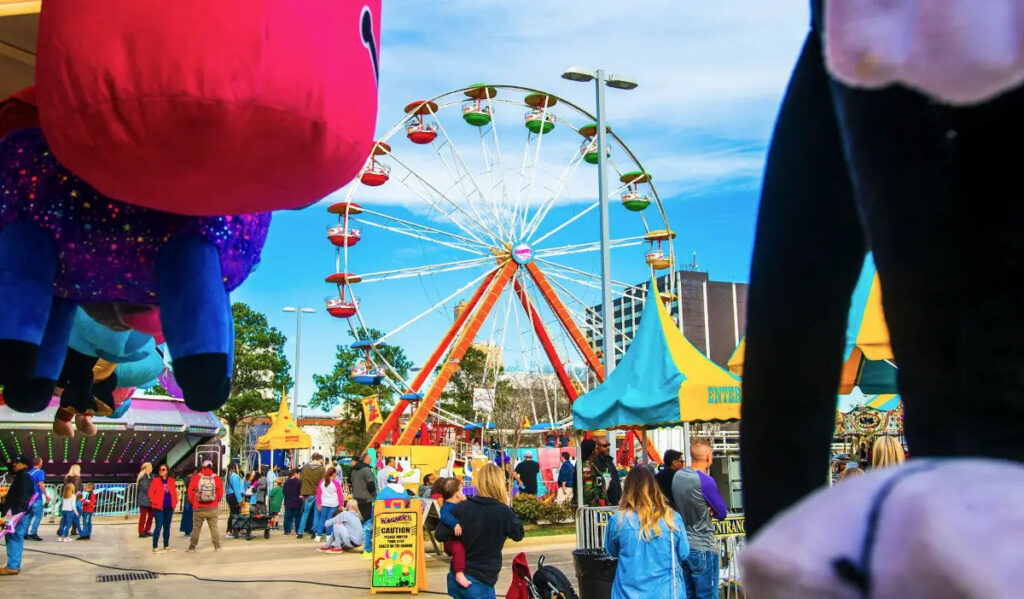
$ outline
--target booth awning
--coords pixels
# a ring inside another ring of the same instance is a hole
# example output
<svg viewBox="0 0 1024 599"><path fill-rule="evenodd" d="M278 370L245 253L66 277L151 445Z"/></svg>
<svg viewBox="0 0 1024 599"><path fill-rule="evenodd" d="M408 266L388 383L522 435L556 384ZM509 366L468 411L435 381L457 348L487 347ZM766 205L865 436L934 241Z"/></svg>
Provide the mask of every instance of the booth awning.
<svg viewBox="0 0 1024 599"><path fill-rule="evenodd" d="M692 421L723 421L740 419L741 394L739 379L715 364L692 345L678 329L660 300L656 283L652 280L638 328L629 348L615 369L602 384L577 399L572 406L574 428L584 430L669 426Z"/></svg>
<svg viewBox="0 0 1024 599"><path fill-rule="evenodd" d="M256 450L298 449L308 449L312 447L312 440L310 435L304 432L297 426L290 413L287 398L283 393L278 412L267 413L271 421L271 425L267 432L257 439Z"/></svg>

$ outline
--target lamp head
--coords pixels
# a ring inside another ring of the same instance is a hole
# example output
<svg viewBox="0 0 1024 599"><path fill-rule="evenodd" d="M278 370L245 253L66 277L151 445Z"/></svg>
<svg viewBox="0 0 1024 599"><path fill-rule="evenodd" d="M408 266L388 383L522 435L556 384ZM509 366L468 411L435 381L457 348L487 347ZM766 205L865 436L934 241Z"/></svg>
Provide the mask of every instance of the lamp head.
<svg viewBox="0 0 1024 599"><path fill-rule="evenodd" d="M596 78L594 72L583 67L577 66L571 66L561 76L562 78L573 81L586 83Z"/></svg>

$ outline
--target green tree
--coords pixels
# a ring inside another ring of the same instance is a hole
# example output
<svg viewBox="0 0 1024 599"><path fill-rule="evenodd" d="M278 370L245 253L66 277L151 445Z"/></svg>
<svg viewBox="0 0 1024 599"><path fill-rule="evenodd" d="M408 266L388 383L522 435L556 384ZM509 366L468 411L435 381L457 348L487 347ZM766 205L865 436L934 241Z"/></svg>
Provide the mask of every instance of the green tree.
<svg viewBox="0 0 1024 599"><path fill-rule="evenodd" d="M230 395L226 403L216 414L227 423L232 440L236 442L235 435L236 426L245 419L262 416L278 407L282 390L291 387L290 366L284 352L285 335L269 324L265 315L250 308L247 304L237 302L232 305L235 335L235 351Z"/></svg>
<svg viewBox="0 0 1024 599"><path fill-rule="evenodd" d="M441 407L468 420L472 420L474 416L473 399L474 387L486 387L493 388L496 374L492 369L486 369L486 353L474 347L469 347L466 351L459 363L459 367L454 373L440 396L440 403Z"/></svg>
<svg viewBox="0 0 1024 599"><path fill-rule="evenodd" d="M349 344L337 345L336 362L331 372L323 375L315 374L313 378L317 388L310 402L311 407L328 411L340 405L342 409L339 419L338 434L341 444L350 453L354 454L362 450L369 441L370 435L366 432L361 400L366 396L378 394L382 414L385 418L395 403L397 393L386 383L376 387L359 384L353 381L350 372L351 368L365 359L363 350L352 349ZM374 363L380 363L379 353L402 379L406 379L412 364L401 347L385 343L371 354ZM378 339L384 334L376 329L362 329L358 339ZM389 379L395 380L394 372L387 369ZM349 335L354 340L355 336L350 330Z"/></svg>

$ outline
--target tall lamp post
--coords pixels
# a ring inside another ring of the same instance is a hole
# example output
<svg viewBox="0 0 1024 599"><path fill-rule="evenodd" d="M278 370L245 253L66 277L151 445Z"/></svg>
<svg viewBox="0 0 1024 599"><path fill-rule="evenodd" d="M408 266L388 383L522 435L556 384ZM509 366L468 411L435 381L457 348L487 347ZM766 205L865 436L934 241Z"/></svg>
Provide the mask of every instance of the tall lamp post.
<svg viewBox="0 0 1024 599"><path fill-rule="evenodd" d="M297 320L296 331L295 366L295 379L291 410L297 420L299 416L298 410L299 408L299 393L300 371L299 372L300 360L301 328L301 317L303 313L315 313L314 308L302 307L293 307L289 306L282 309L283 312L295 312Z"/></svg>
<svg viewBox="0 0 1024 599"><path fill-rule="evenodd" d="M619 74L606 75L605 71L601 69L595 71L579 66L571 66L562 75L563 79L584 83L595 81L596 97L598 170L598 182L600 226L601 279L602 297L602 347L605 375L606 379L615 366L613 326L613 309L611 285L609 210L606 182L607 160L606 129L604 109L604 86L625 90L637 88L637 82L630 77ZM613 435L608 435L611 455L615 454L615 440Z"/></svg>

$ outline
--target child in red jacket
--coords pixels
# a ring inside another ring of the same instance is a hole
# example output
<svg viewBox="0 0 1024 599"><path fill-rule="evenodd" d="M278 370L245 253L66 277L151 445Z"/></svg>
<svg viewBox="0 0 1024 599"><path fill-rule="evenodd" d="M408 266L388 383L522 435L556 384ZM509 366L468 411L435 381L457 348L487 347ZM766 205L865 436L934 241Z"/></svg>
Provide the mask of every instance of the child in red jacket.
<svg viewBox="0 0 1024 599"><path fill-rule="evenodd" d="M82 502L82 520L78 540L88 540L91 538L92 524L92 519L95 511L96 503L96 496L93 483L86 483L84 487Z"/></svg>

